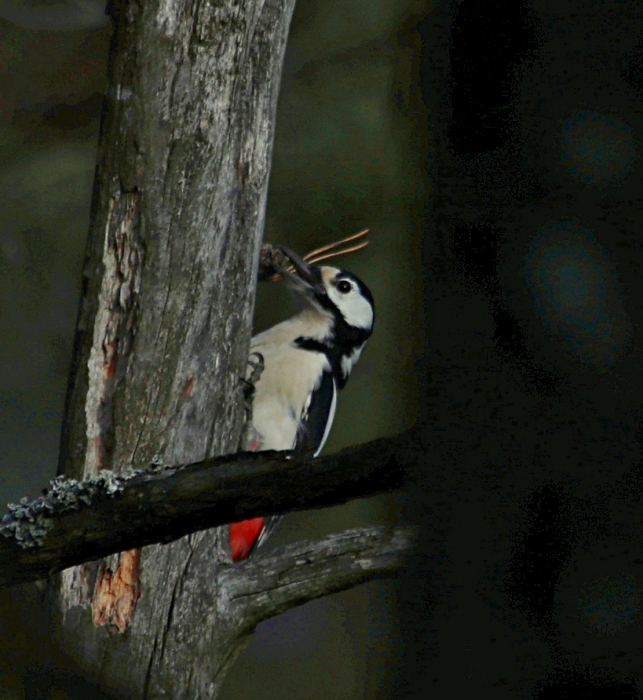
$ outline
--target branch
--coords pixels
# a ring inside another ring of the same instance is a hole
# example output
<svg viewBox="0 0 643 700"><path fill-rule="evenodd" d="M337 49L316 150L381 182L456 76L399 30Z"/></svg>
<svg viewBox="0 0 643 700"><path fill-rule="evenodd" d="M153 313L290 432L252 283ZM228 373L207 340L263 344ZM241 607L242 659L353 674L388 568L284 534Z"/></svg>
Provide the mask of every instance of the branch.
<svg viewBox="0 0 643 700"><path fill-rule="evenodd" d="M300 542L279 548L269 556L256 556L223 572L220 579L221 587L229 598L229 604L234 615L242 620L240 631L251 632L258 623L293 607L323 596L343 590L364 582L393 575L403 567L414 540L413 529L400 527L392 530L382 527L368 527L336 533L320 540Z"/></svg>
<svg viewBox="0 0 643 700"><path fill-rule="evenodd" d="M340 504L349 500L401 488L404 472L402 466L413 452L408 448L416 443L410 430L395 437L380 439L317 459L293 460L284 452L245 453L211 459L181 467L139 472L128 478L103 471L99 477L80 482L74 480L53 482L52 492L29 504L24 501L2 520L0 531L6 538L0 538L0 587L44 578L66 568L131 548L138 548L159 542L168 543L190 533L247 518Z"/></svg>

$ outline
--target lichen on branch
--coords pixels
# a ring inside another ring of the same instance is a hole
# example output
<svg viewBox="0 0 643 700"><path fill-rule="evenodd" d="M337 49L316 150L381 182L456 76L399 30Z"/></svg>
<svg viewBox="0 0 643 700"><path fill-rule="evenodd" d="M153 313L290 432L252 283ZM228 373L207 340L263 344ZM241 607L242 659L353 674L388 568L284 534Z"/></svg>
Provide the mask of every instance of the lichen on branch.
<svg viewBox="0 0 643 700"><path fill-rule="evenodd" d="M62 477L58 477L50 481L50 489L44 489L41 496L31 501L24 497L18 504L8 503L8 512L0 522L0 533L6 538L13 538L21 548L26 549L44 545L46 535L54 526L56 516L66 512L79 510L83 505L90 505L100 500L112 498L122 492L124 480L109 470L102 470L98 475L81 481Z"/></svg>

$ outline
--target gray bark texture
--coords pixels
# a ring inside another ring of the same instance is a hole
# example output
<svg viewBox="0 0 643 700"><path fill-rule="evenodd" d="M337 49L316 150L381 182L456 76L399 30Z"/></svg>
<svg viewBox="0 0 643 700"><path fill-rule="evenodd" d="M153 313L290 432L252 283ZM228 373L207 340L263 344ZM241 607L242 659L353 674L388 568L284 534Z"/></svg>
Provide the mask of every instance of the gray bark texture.
<svg viewBox="0 0 643 700"><path fill-rule="evenodd" d="M106 99L98 150L96 179L73 364L61 444L60 472L78 479L95 476L104 468L120 473L159 454L164 464L182 464L236 451L242 423L240 380L246 361L269 174L280 73L294 0L114 0L108 7L114 26ZM228 562L227 542L216 529L191 535L171 544L126 552L101 563L67 570L49 585L58 640L96 684L126 698L215 698L227 665L238 651L239 639L220 600L218 570Z"/></svg>

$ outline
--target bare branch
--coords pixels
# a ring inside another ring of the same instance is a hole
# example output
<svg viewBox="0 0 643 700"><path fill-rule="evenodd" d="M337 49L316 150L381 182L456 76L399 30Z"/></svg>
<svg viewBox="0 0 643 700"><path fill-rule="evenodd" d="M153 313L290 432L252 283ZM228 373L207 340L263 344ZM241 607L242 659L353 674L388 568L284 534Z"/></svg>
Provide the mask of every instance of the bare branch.
<svg viewBox="0 0 643 700"><path fill-rule="evenodd" d="M302 603L372 580L393 575L402 567L415 539L413 530L409 528L370 527L350 530L333 534L321 540L299 542L277 549L269 556L256 556L222 573L219 582L224 595L228 596L233 614L242 620L240 631L251 632L258 623Z"/></svg>
<svg viewBox="0 0 643 700"><path fill-rule="evenodd" d="M43 578L68 567L121 551L160 542L168 543L190 533L246 518L339 504L350 500L400 488L403 481L403 465L412 453L407 446L415 444L410 431L394 437L377 440L317 459L296 461L279 452L247 453L211 459L181 467L143 472L127 478L106 474L92 480L70 483L70 487L50 500L51 508L43 508L48 496L29 504L22 504L2 521L0 544L0 586L7 586Z"/></svg>

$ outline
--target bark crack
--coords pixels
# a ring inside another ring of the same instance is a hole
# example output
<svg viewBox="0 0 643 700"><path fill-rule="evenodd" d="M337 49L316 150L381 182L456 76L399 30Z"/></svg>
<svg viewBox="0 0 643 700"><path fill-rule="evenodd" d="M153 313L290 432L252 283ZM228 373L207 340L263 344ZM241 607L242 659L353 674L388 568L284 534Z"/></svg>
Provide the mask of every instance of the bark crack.
<svg viewBox="0 0 643 700"><path fill-rule="evenodd" d="M150 654L143 685L143 700L147 700L151 681L152 670L154 659L155 659L158 641L158 635L154 635L154 641L153 646Z"/></svg>
<svg viewBox="0 0 643 700"><path fill-rule="evenodd" d="M160 659L162 660L164 656L167 636L172 625L174 609L179 588L182 587L182 579L185 572L185 568L184 571L177 579L173 588L172 594L167 614L167 619L164 621L160 649Z"/></svg>

